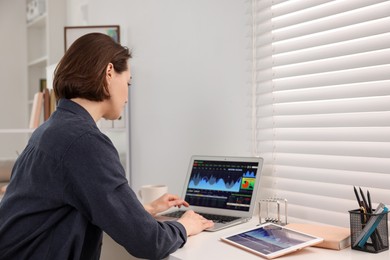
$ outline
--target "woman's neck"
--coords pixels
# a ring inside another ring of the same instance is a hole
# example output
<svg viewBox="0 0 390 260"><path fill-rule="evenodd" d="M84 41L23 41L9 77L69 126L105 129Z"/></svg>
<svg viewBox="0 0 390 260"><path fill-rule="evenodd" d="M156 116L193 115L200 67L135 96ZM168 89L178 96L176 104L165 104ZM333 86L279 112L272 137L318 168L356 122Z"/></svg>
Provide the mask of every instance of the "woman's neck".
<svg viewBox="0 0 390 260"><path fill-rule="evenodd" d="M88 111L87 112L91 115L91 116L94 120L96 122L102 118L104 109L104 102L93 101L81 98L73 98L72 101L78 104Z"/></svg>

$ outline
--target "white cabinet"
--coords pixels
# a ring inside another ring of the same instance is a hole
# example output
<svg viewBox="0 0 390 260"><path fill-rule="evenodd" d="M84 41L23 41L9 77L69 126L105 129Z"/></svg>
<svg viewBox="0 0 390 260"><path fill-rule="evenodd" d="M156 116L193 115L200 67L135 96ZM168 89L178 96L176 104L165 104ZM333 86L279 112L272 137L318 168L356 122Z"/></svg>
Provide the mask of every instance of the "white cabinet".
<svg viewBox="0 0 390 260"><path fill-rule="evenodd" d="M47 66L58 62L64 53L64 28L66 20L66 0L26 0L26 6L29 7L30 2L33 1L43 3L43 12L37 12L38 16L27 22L27 62L28 66L27 71L28 78L27 83L27 95L28 113L31 113L32 103L35 92L36 94L40 89L41 79L46 79L46 68Z"/></svg>

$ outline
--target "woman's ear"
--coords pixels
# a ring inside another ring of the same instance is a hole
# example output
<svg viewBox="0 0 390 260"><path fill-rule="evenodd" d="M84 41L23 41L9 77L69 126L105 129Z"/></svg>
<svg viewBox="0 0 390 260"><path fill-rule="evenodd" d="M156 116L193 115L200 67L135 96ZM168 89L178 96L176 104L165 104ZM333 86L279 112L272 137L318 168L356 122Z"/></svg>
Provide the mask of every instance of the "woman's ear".
<svg viewBox="0 0 390 260"><path fill-rule="evenodd" d="M109 63L106 68L106 77L108 82L110 82L111 78L112 80L113 75L114 67L112 63Z"/></svg>

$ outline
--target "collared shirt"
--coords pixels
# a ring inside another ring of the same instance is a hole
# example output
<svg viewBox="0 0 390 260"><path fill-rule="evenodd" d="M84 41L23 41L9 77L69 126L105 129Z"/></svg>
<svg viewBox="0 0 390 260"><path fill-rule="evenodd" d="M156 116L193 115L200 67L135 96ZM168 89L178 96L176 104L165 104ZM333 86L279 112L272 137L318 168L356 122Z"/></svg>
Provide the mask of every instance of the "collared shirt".
<svg viewBox="0 0 390 260"><path fill-rule="evenodd" d="M26 147L17 160L13 169L11 180L0 206L0 259L99 259L101 248L103 230L131 254L137 257L152 259L160 259L175 251L186 243L186 231L179 222L158 222L145 210L135 194L129 186L117 151L108 137L100 132L90 114L78 104L70 100L62 99L59 103L57 109L47 121L34 131Z"/></svg>

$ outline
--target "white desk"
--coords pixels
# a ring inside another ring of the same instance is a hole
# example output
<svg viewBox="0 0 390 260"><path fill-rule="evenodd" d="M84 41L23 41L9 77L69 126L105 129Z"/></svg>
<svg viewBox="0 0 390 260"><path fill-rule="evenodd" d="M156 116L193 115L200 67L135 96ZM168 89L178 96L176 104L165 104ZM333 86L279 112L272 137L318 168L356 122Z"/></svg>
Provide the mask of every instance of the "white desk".
<svg viewBox="0 0 390 260"><path fill-rule="evenodd" d="M180 249L168 257L169 260L206 260L210 259L239 260L258 260L263 258L220 241L219 238L223 236L227 236L256 226L258 222L258 218L253 218L250 222L215 232L203 232L193 237L189 237L187 243ZM369 253L353 250L349 247L340 251L334 250L311 247L309 247L302 250L277 258L277 259L300 260L330 260L346 259L357 260L390 260L390 252L389 250L376 254Z"/></svg>

